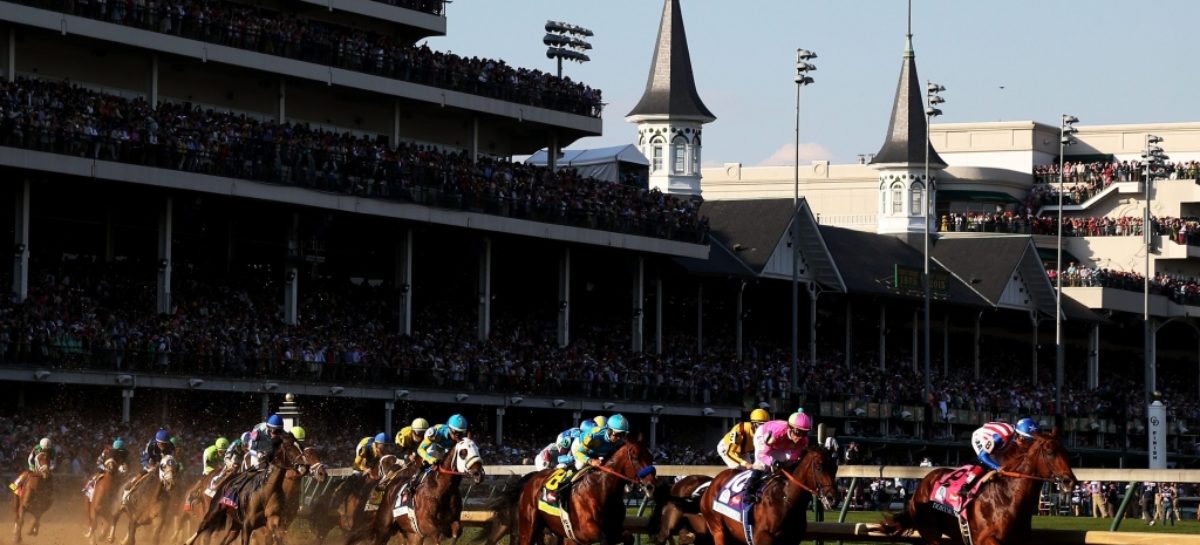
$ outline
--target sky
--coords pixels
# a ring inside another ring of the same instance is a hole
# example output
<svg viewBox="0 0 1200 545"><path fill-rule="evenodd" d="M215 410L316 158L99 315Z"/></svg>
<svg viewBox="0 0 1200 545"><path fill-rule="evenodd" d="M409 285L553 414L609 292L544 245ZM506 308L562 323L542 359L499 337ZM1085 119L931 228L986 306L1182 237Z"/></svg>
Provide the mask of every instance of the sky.
<svg viewBox="0 0 1200 545"><path fill-rule="evenodd" d="M1033 120L1056 126L1063 112L1077 116L1081 125L1200 121L1200 73L1194 59L1200 47L1187 28L1200 18L1200 2L1193 0L913 0L913 38L919 77L945 85L943 114L935 123ZM792 165L795 131L794 50L804 48L817 52L815 83L802 89L800 97L800 161L824 159L839 163L857 162L857 155L877 152L885 135L902 59L907 9L906 0L682 0L682 8L698 91L718 120L705 127L704 154L706 167L735 162L750 165ZM546 58L542 40L546 20L565 21L594 31L590 63L564 62L564 75L602 90L605 106L603 136L582 139L567 147L575 150L633 143L636 130L623 119L644 91L663 4L662 0L455 0L448 7L448 36L428 39L429 47L462 55L500 58L513 65L556 71L555 61Z"/></svg>

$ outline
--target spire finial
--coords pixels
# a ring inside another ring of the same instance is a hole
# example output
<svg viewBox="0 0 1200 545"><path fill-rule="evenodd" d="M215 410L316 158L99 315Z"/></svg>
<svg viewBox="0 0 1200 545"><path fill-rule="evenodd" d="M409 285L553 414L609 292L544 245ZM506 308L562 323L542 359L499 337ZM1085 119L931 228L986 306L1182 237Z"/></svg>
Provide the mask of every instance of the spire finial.
<svg viewBox="0 0 1200 545"><path fill-rule="evenodd" d="M911 39L912 33L912 0L908 0L908 4L907 31L906 36Z"/></svg>
<svg viewBox="0 0 1200 545"><path fill-rule="evenodd" d="M915 55L912 43L912 0L908 0L907 24L906 41L904 52L903 51L905 57L914 57Z"/></svg>

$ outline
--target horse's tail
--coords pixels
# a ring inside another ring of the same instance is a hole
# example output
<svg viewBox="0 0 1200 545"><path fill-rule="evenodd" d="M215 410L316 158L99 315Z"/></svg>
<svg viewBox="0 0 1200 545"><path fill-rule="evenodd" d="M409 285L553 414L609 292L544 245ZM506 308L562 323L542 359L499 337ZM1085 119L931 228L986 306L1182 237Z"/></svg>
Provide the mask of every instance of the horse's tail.
<svg viewBox="0 0 1200 545"><path fill-rule="evenodd" d="M880 530L884 533L890 536L903 536L911 534L915 527L915 515L913 503L910 501L905 503L904 508L898 513L884 512L884 519L880 524Z"/></svg>
<svg viewBox="0 0 1200 545"><path fill-rule="evenodd" d="M515 480L510 480L499 494L485 502L484 510L489 510L493 512L493 517L486 522L482 531L475 536L473 543L485 542L492 543L493 534L505 533L512 529L519 500L524 489L536 472L526 474Z"/></svg>

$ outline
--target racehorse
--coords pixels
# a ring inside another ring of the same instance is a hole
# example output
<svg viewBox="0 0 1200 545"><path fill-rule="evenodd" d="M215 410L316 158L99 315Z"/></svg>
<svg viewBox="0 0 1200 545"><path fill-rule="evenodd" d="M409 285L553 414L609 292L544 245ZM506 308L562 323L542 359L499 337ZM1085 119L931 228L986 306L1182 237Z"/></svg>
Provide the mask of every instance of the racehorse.
<svg viewBox="0 0 1200 545"><path fill-rule="evenodd" d="M40 527L40 518L48 509L52 502L53 496L53 489L49 461L49 452L41 451L34 458L34 470L28 471L17 491L17 497L13 501L13 509L15 521L14 528L14 543L21 543L21 534L26 513L33 517L33 521L29 531L29 535L38 535Z"/></svg>
<svg viewBox="0 0 1200 545"><path fill-rule="evenodd" d="M893 515L882 523L883 530L892 535L907 535L916 529L925 544L939 543L943 534L961 542L982 545L993 545L1030 542L1031 519L1036 512L1042 483L1054 482L1063 490L1072 490L1077 480L1068 462L1068 456L1055 429L1048 433L1035 434L1025 445L1016 444L998 454L1000 469L981 484L978 496L964 506L970 542L964 540L955 516L934 510L931 500L938 480L954 469L936 468L923 478L902 512Z"/></svg>
<svg viewBox="0 0 1200 545"><path fill-rule="evenodd" d="M179 462L171 455L166 455L159 462L156 471L152 471L135 483L131 489L125 492L120 501L120 506L114 515L107 539L112 542L116 525L123 514L129 519L126 537L122 541L122 545L134 545L137 531L140 526L154 524L154 542L158 543L168 520L172 517L176 504L171 500L180 469Z"/></svg>
<svg viewBox="0 0 1200 545"><path fill-rule="evenodd" d="M836 484L837 460L822 446L809 446L803 450L798 459L765 479L760 488L760 499L749 508L746 519L752 522L751 537L754 545L799 544L807 529L806 511L810 500L815 497L821 501L826 509L832 509L839 499ZM737 486L744 486L745 480L735 482L729 491L725 485L734 479L745 479L746 470L736 469L725 470L718 474L700 499L700 511L714 545L724 545L728 542L746 543L746 531L741 521L721 513L714 506L716 500L726 500L731 492L740 492Z"/></svg>
<svg viewBox="0 0 1200 545"><path fill-rule="evenodd" d="M113 527L117 506L115 501L118 497L117 493L121 488L122 481L115 463L111 458L105 461L106 470L97 476L91 490L91 495L89 499L85 494L85 507L88 524L88 528L85 535L94 544L98 542L98 531L107 531ZM101 522L108 526L102 530L100 526Z"/></svg>
<svg viewBox="0 0 1200 545"><path fill-rule="evenodd" d="M699 499L712 481L712 477L701 475L692 475L683 478L668 486L657 486L655 493L655 508L651 515L648 525L651 536L651 541L657 545L663 545L674 536L685 530L691 533L695 543L709 543L707 528L703 518L700 514Z"/></svg>
<svg viewBox="0 0 1200 545"><path fill-rule="evenodd" d="M227 533L221 541L221 545L227 545L240 535L243 545L249 545L252 531L265 526L269 543L280 545L286 530L283 525L287 500L284 486L289 469L302 476L312 470L312 464L307 457L313 449L302 450L299 444L287 433L281 439L277 439L274 445L273 454L266 470L242 473L225 480L210 503L207 512L193 535L185 541L185 545L191 545L202 535L206 535L214 531L223 523ZM226 505L227 495L233 500L236 506Z"/></svg>
<svg viewBox="0 0 1200 545"><path fill-rule="evenodd" d="M389 485L383 502L370 520L350 533L346 540L346 545L368 540L374 545L385 545L392 535L399 533L412 545L417 545L428 539L437 544L449 536L456 543L461 534L460 514L462 510L461 481L464 476L470 476L476 484L482 481L484 470L478 447L472 439L468 437L461 440L429 471L409 494L408 513L397 516L393 508L399 507L397 499L410 480L402 476L396 479Z"/></svg>
<svg viewBox="0 0 1200 545"><path fill-rule="evenodd" d="M318 454L313 448L302 448L305 462L308 466L293 466L288 468L285 474L282 486L282 510L280 514L278 543L282 544L284 536L299 513L301 505L302 477L309 473L316 483L323 483L328 477L326 466L322 463Z"/></svg>
<svg viewBox="0 0 1200 545"><path fill-rule="evenodd" d="M602 542L606 545L617 543L626 538L623 527L626 513L623 497L625 484L639 485L649 494L653 489L655 473L650 452L638 442L630 440L617 449L599 467L583 469L581 474L569 484L561 482L562 476L557 470L548 469L526 475L488 504L495 513L481 535L489 545L493 545L509 531L511 525L515 526L516 538L510 545L534 545L541 540L545 530L559 537L562 542L569 540L579 544ZM554 486L561 491L569 486L569 501L562 502L563 515L553 516L539 509L539 501L546 483L552 477L561 481Z"/></svg>
<svg viewBox="0 0 1200 545"><path fill-rule="evenodd" d="M344 479L318 497L297 516L308 519L310 529L316 537L318 544L322 544L329 533L335 528L339 528L347 535L368 519L368 513L364 508L367 501L382 477L392 471L399 465L397 457L393 455L384 455L375 467L368 468L367 473L355 473Z"/></svg>

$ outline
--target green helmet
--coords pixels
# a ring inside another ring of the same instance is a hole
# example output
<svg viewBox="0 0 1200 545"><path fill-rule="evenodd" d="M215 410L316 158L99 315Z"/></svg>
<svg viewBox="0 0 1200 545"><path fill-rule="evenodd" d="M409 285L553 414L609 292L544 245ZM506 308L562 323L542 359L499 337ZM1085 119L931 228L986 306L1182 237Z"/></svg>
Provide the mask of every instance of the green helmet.
<svg viewBox="0 0 1200 545"><path fill-rule="evenodd" d="M178 447L178 438L176 437L171 437L169 442L173 445L172 446Z"/></svg>
<svg viewBox="0 0 1200 545"><path fill-rule="evenodd" d="M228 448L229 444L229 440L224 437L220 437L216 439L214 444L218 450L224 450Z"/></svg>
<svg viewBox="0 0 1200 545"><path fill-rule="evenodd" d="M295 440L300 441L304 441L306 437L306 432L302 427L298 426L293 426L290 431Z"/></svg>

